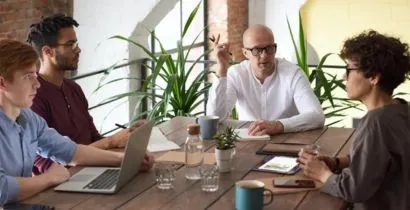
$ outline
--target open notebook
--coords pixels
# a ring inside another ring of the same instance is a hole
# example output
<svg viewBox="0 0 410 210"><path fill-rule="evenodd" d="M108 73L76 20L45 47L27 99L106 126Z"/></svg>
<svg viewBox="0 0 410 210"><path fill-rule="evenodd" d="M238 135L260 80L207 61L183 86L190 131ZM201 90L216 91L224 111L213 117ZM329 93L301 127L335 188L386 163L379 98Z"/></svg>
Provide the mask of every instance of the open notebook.
<svg viewBox="0 0 410 210"><path fill-rule="evenodd" d="M248 134L248 128L242 128L240 129L235 129L235 132L238 132L238 136L241 137L237 140L241 141L245 141L260 140L270 140L270 136L268 135L256 136L252 136Z"/></svg>
<svg viewBox="0 0 410 210"><path fill-rule="evenodd" d="M148 145L147 150L151 152L166 151L171 150L180 149L179 145L178 145L172 141L168 140L158 127L153 127L149 141Z"/></svg>

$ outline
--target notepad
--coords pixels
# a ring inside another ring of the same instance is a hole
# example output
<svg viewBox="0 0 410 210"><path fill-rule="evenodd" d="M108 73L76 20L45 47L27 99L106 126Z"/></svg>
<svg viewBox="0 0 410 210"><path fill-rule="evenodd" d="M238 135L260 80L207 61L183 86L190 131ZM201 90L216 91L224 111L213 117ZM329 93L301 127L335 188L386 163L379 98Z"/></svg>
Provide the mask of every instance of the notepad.
<svg viewBox="0 0 410 210"><path fill-rule="evenodd" d="M158 127L153 127L148 145L147 150L151 152L167 151L170 150L180 149L180 146L173 142L174 141L169 141L166 137L161 131Z"/></svg>
<svg viewBox="0 0 410 210"><path fill-rule="evenodd" d="M268 135L256 136L252 136L248 134L248 128L243 128L241 129L235 129L235 132L237 132L239 137L241 137L237 140L241 141L245 141L260 140L270 140L270 136Z"/></svg>

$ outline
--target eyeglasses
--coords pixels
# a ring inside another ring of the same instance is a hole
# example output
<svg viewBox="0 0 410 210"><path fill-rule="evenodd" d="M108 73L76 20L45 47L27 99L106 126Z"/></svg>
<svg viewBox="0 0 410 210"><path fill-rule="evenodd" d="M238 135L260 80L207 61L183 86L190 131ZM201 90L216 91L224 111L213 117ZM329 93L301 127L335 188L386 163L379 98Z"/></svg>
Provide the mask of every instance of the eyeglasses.
<svg viewBox="0 0 410 210"><path fill-rule="evenodd" d="M361 68L357 67L350 68L347 66L345 67L346 73L346 77L348 77L351 71L354 70L358 70Z"/></svg>
<svg viewBox="0 0 410 210"><path fill-rule="evenodd" d="M253 56L260 56L263 52L264 51L266 52L264 53L271 55L269 54L273 54L276 51L277 45L276 43L269 45L265 47L261 47L247 48L243 48L245 49L249 51L250 51Z"/></svg>
<svg viewBox="0 0 410 210"><path fill-rule="evenodd" d="M78 41L71 41L67 43L57 43L56 46L62 46L69 47L73 50L75 50L79 48L79 44Z"/></svg>

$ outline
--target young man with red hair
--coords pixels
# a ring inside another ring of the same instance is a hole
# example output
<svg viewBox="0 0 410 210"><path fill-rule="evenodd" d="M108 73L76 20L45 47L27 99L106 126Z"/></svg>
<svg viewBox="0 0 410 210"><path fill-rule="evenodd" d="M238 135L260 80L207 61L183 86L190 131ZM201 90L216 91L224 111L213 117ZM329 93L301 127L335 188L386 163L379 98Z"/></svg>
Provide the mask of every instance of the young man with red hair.
<svg viewBox="0 0 410 210"><path fill-rule="evenodd" d="M14 40L4 39L0 39L0 190L0 206L4 204L21 200L31 196L43 190L66 181L71 175L63 165L95 165L116 166L120 165L123 157L123 153L103 150L95 147L77 144L72 141L67 137L62 136L54 129L48 127L45 120L29 109L40 85L37 79L37 67L38 58L36 53L30 45ZM55 161L46 172L38 176L32 177L32 170L36 153L45 158L49 158ZM142 165L149 164L147 157Z"/></svg>

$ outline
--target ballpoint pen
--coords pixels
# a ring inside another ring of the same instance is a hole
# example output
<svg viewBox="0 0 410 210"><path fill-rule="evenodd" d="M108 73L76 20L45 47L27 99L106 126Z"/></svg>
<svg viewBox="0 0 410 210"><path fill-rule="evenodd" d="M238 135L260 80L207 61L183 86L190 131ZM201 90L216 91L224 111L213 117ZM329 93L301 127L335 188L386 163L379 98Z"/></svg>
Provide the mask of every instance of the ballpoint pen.
<svg viewBox="0 0 410 210"><path fill-rule="evenodd" d="M116 123L115 122L115 126L116 126L120 128L127 129L127 127L123 125Z"/></svg>

